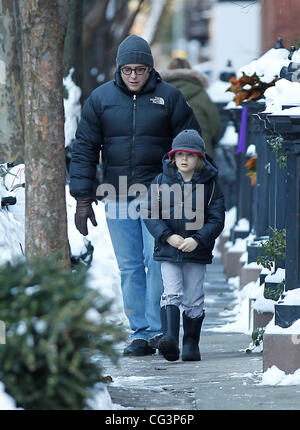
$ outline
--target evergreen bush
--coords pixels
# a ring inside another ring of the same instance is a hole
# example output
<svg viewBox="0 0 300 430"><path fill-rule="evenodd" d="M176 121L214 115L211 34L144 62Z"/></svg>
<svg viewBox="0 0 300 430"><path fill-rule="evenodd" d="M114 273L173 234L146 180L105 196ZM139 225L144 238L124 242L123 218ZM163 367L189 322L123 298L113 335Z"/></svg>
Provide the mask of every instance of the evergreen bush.
<svg viewBox="0 0 300 430"><path fill-rule="evenodd" d="M256 261L257 263L270 270L272 269L272 265L275 261L275 266L285 257L286 239L286 229L278 230L275 228L270 227L273 232L273 236L268 240L264 243L261 244L261 248L264 255L259 256Z"/></svg>
<svg viewBox="0 0 300 430"><path fill-rule="evenodd" d="M0 379L5 385L7 393L15 399L17 406L29 410L78 410L87 409L87 400L91 397L94 385L104 380L100 356L107 356L116 364L119 356L113 344L125 339L123 329L105 321L112 302L105 299L96 291L87 286L87 269L83 266L72 272L64 272L58 269L59 265L57 257L35 259L30 262L21 261L14 264L8 263L0 268L0 319L6 324L6 344L0 346Z"/></svg>

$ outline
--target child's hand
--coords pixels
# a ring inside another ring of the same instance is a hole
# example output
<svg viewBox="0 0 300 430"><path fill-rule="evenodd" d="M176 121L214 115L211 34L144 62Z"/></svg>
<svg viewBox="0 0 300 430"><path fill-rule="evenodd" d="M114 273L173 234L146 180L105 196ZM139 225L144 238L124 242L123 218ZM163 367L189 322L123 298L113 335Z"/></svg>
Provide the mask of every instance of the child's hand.
<svg viewBox="0 0 300 430"><path fill-rule="evenodd" d="M189 238L185 238L181 244L178 248L180 250L184 252L191 252L195 250L198 245L197 241L191 237L187 237Z"/></svg>
<svg viewBox="0 0 300 430"><path fill-rule="evenodd" d="M170 244L172 246L176 248L180 248L179 247L184 241L183 237L179 236L181 235L174 234L170 236L166 239L166 242Z"/></svg>

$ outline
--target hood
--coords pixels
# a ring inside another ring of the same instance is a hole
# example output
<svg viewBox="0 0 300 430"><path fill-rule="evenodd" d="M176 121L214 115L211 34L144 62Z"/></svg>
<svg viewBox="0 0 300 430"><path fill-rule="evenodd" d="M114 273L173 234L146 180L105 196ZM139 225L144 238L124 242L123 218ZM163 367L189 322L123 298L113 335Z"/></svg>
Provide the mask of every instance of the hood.
<svg viewBox="0 0 300 430"><path fill-rule="evenodd" d="M150 73L148 81L146 83L142 89L142 90L138 93L143 94L154 91L158 82L161 82L161 77L159 73L153 68L151 72ZM135 94L127 88L122 78L119 70L116 70L115 75L114 84L128 94Z"/></svg>
<svg viewBox="0 0 300 430"><path fill-rule="evenodd" d="M214 178L218 176L218 170L215 164L211 158L206 154L205 167L199 172L194 173L192 180L198 183L205 183ZM175 168L171 166L169 156L167 152L163 157L162 161L163 167L163 173L170 178L171 178L172 182L176 182L181 179L181 176Z"/></svg>
<svg viewBox="0 0 300 430"><path fill-rule="evenodd" d="M184 80L188 81L192 83L196 83L198 86L200 83L203 88L207 88L208 86L208 81L207 77L203 74L193 69L168 69L166 70L162 70L160 73L162 79L168 81L166 82L172 83L172 81L179 80Z"/></svg>

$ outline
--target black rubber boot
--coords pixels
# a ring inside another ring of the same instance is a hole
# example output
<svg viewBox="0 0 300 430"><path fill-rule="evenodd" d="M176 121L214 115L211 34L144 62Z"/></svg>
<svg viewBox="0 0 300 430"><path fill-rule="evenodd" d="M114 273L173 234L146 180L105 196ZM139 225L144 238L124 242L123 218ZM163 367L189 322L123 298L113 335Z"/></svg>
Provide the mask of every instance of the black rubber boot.
<svg viewBox="0 0 300 430"><path fill-rule="evenodd" d="M201 361L201 356L199 346L200 335L203 319L204 321L205 313L203 310L203 314L197 318L189 318L183 311L183 327L184 333L183 338L182 361Z"/></svg>
<svg viewBox="0 0 300 430"><path fill-rule="evenodd" d="M168 305L161 308L161 312L162 328L164 334L158 345L159 351L164 357L167 361L174 361L178 360L180 351L179 350L179 339L180 317L180 311L178 307L174 305Z"/></svg>

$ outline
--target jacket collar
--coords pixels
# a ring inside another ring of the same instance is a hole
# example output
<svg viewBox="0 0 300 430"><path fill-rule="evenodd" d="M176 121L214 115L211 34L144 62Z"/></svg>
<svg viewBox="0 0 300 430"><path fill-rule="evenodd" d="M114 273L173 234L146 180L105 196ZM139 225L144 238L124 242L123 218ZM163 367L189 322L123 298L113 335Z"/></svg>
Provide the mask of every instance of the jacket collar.
<svg viewBox="0 0 300 430"><path fill-rule="evenodd" d="M154 69L152 69L152 70L147 81L139 93L139 94L143 94L148 93L154 91L158 82L161 82L161 78L158 72ZM135 94L127 88L121 76L120 71L116 70L115 75L114 84L120 88L120 89L128 94L133 95L131 94Z"/></svg>

